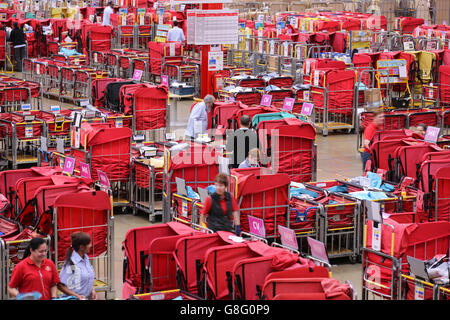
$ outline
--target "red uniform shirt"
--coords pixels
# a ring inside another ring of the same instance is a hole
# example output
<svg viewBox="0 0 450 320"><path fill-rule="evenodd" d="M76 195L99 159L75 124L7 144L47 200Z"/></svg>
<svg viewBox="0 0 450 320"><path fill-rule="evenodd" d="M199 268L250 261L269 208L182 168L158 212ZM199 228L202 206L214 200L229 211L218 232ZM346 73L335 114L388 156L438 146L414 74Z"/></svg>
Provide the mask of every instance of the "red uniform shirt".
<svg viewBox="0 0 450 320"><path fill-rule="evenodd" d="M370 123L364 130L364 140L369 140L370 142L373 138L378 129L378 128L374 123ZM364 147L364 151L368 153L370 153L370 149L369 151L366 147Z"/></svg>
<svg viewBox="0 0 450 320"><path fill-rule="evenodd" d="M51 300L51 287L58 284L60 280L57 270L53 261L45 258L42 263L40 268L28 257L16 265L13 270L9 284L9 288L17 288L20 293L38 292L42 294L41 300Z"/></svg>
<svg viewBox="0 0 450 320"><path fill-rule="evenodd" d="M208 196L205 201L203 208L201 211L201 214L208 215L212 205L212 198L209 196ZM227 206L225 198L224 198L220 200L220 204L225 216L227 213ZM239 207L234 197L231 197L232 201L232 211L234 212L239 210Z"/></svg>

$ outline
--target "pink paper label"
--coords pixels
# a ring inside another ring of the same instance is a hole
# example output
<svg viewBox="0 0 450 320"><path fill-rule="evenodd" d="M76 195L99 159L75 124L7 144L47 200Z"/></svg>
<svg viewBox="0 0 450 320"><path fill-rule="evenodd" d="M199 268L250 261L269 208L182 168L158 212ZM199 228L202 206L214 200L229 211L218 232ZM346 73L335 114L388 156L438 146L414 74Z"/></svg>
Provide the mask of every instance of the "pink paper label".
<svg viewBox="0 0 450 320"><path fill-rule="evenodd" d="M263 106L267 106L267 107L271 106L272 96L267 94L265 94L262 96L261 103L259 103Z"/></svg>
<svg viewBox="0 0 450 320"><path fill-rule="evenodd" d="M91 177L90 169L89 165L83 162L80 162L80 176L84 178L90 179Z"/></svg>
<svg viewBox="0 0 450 320"><path fill-rule="evenodd" d="M311 116L314 106L313 104L305 102L306 103L303 103L301 114L307 116Z"/></svg>
<svg viewBox="0 0 450 320"><path fill-rule="evenodd" d="M72 175L74 170L75 164L75 160L74 158L66 157L64 163L63 172L67 173L71 175Z"/></svg>
<svg viewBox="0 0 450 320"><path fill-rule="evenodd" d="M294 110L293 109L294 104L295 100L294 98L290 98L286 97L284 101L283 108L283 110L290 111Z"/></svg>
<svg viewBox="0 0 450 320"><path fill-rule="evenodd" d="M437 142L439 136L440 128L436 127L428 126L426 132L424 139L424 140L429 141L435 143Z"/></svg>
<svg viewBox="0 0 450 320"><path fill-rule="evenodd" d="M278 225L278 230L281 237L281 241L282 245L286 246L293 249L298 250L298 245L296 237L294 230L285 227L279 226Z"/></svg>
<svg viewBox="0 0 450 320"><path fill-rule="evenodd" d="M265 231L264 222L262 219L254 217L255 216L248 216L250 231L251 234L258 236L258 237L265 238Z"/></svg>
<svg viewBox="0 0 450 320"><path fill-rule="evenodd" d="M312 238L308 237L307 236L307 240L311 250L311 254L313 257L325 262L329 263L328 257L326 252L325 245L321 242Z"/></svg>
<svg viewBox="0 0 450 320"><path fill-rule="evenodd" d="M168 87L169 85L168 76L166 75L161 75L161 84Z"/></svg>
<svg viewBox="0 0 450 320"><path fill-rule="evenodd" d="M133 76L133 80L137 81L141 81L142 75L143 75L143 71L141 70L134 70Z"/></svg>
<svg viewBox="0 0 450 320"><path fill-rule="evenodd" d="M102 185L108 188L110 187L109 179L108 179L107 175L103 171L97 170L100 183Z"/></svg>

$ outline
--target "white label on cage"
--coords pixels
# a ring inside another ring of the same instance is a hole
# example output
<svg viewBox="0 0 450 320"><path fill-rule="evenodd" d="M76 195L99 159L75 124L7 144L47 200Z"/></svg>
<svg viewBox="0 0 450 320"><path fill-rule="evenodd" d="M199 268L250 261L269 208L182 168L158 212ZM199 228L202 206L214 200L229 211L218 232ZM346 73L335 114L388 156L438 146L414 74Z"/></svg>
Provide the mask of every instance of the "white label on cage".
<svg viewBox="0 0 450 320"><path fill-rule="evenodd" d="M292 17L290 17L290 24L293 28L298 29L298 18L294 16Z"/></svg>
<svg viewBox="0 0 450 320"><path fill-rule="evenodd" d="M305 74L309 75L310 73L311 65L311 61L309 60L306 61Z"/></svg>
<svg viewBox="0 0 450 320"><path fill-rule="evenodd" d="M188 217L188 204L186 200L182 200L182 216L186 218Z"/></svg>
<svg viewBox="0 0 450 320"><path fill-rule="evenodd" d="M288 42L284 42L283 45L283 54L284 56L288 56L289 51L288 48L289 45Z"/></svg>
<svg viewBox="0 0 450 320"><path fill-rule="evenodd" d="M115 127L118 128L122 128L123 126L123 119L121 118L117 118L115 121Z"/></svg>
<svg viewBox="0 0 450 320"><path fill-rule="evenodd" d="M399 66L399 78L404 79L408 78L407 77L407 72L406 65L403 65Z"/></svg>
<svg viewBox="0 0 450 320"><path fill-rule="evenodd" d="M429 38L431 38L432 34L432 30L430 29L428 29L427 36Z"/></svg>
<svg viewBox="0 0 450 320"><path fill-rule="evenodd" d="M141 26L145 25L145 16L144 14L140 14L139 16L140 20L140 24Z"/></svg>
<svg viewBox="0 0 450 320"><path fill-rule="evenodd" d="M399 19L397 18L396 17L394 25L394 29L399 29Z"/></svg>
<svg viewBox="0 0 450 320"><path fill-rule="evenodd" d="M81 131L77 129L75 130L74 139L74 147L78 149L79 147L80 149L80 143Z"/></svg>
<svg viewBox="0 0 450 320"><path fill-rule="evenodd" d="M46 152L48 151L47 141L47 137L41 136L41 146L40 144L41 150L42 150Z"/></svg>
<svg viewBox="0 0 450 320"><path fill-rule="evenodd" d="M25 126L25 136L26 138L30 138L33 137L33 127L32 125L29 125Z"/></svg>
<svg viewBox="0 0 450 320"><path fill-rule="evenodd" d="M423 283L415 282L415 292L414 299L417 300L424 300L424 291L425 291Z"/></svg>
<svg viewBox="0 0 450 320"><path fill-rule="evenodd" d="M269 44L269 53L272 55L276 54L275 53L275 43L272 39Z"/></svg>
<svg viewBox="0 0 450 320"><path fill-rule="evenodd" d="M303 91L303 100L308 101L309 101L310 97L310 94L308 90L304 90L306 91Z"/></svg>
<svg viewBox="0 0 450 320"><path fill-rule="evenodd" d="M414 43L411 41L405 41L403 44L405 52L406 51L413 51L414 49Z"/></svg>
<svg viewBox="0 0 450 320"><path fill-rule="evenodd" d="M319 72L314 72L314 86L318 86L319 84Z"/></svg>
<svg viewBox="0 0 450 320"><path fill-rule="evenodd" d="M94 60L95 61L93 62L98 63L98 54L96 53L93 54Z"/></svg>
<svg viewBox="0 0 450 320"><path fill-rule="evenodd" d="M264 53L263 52L263 41L261 40L259 40L258 45L258 49L260 54Z"/></svg>
<svg viewBox="0 0 450 320"><path fill-rule="evenodd" d="M260 22L264 22L264 14L259 14L258 16L258 20L256 21Z"/></svg>
<svg viewBox="0 0 450 320"><path fill-rule="evenodd" d="M243 40L245 41L245 51L250 51L250 43L248 39Z"/></svg>
<svg viewBox="0 0 450 320"><path fill-rule="evenodd" d="M309 22L310 32L314 32L314 21L310 20Z"/></svg>
<svg viewBox="0 0 450 320"><path fill-rule="evenodd" d="M176 136L175 133L166 133L166 140L175 140Z"/></svg>
<svg viewBox="0 0 450 320"><path fill-rule="evenodd" d="M40 75L40 64L37 64L36 67L36 74L39 75Z"/></svg>
<svg viewBox="0 0 450 320"><path fill-rule="evenodd" d="M301 31L305 31L305 21L303 18L301 21Z"/></svg>
<svg viewBox="0 0 450 320"><path fill-rule="evenodd" d="M169 43L169 55L171 56L175 56L175 43Z"/></svg>
<svg viewBox="0 0 450 320"><path fill-rule="evenodd" d="M80 100L80 106L83 107L87 107L85 106L89 105L89 100Z"/></svg>
<svg viewBox="0 0 450 320"><path fill-rule="evenodd" d="M376 251L380 251L381 249L381 223L373 222L372 235L372 249ZM379 226L375 227L375 225L376 224Z"/></svg>
<svg viewBox="0 0 450 320"><path fill-rule="evenodd" d="M430 88L429 89L428 94L428 98L432 99L434 95L434 91L432 87Z"/></svg>
<svg viewBox="0 0 450 320"><path fill-rule="evenodd" d="M296 48L296 58L298 59L302 58L301 55L301 48L302 47L298 46Z"/></svg>
<svg viewBox="0 0 450 320"><path fill-rule="evenodd" d="M259 29L258 30L258 37L261 38L263 37L263 29L261 28Z"/></svg>

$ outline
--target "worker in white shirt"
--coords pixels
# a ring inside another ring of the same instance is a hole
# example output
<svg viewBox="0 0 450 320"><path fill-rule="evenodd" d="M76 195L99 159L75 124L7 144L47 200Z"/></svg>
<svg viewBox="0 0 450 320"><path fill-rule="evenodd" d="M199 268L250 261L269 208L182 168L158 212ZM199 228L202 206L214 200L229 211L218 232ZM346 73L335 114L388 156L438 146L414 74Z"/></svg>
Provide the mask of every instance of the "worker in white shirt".
<svg viewBox="0 0 450 320"><path fill-rule="evenodd" d="M108 5L104 10L103 15L103 20L102 25L105 26L111 26L110 17L114 12L113 7L112 9L113 2L109 0Z"/></svg>
<svg viewBox="0 0 450 320"><path fill-rule="evenodd" d="M208 113L211 112L215 99L213 95L207 95L202 102L198 103L193 107L189 117L187 127L185 132L186 140L191 140L197 138L198 134L205 134L208 126Z"/></svg>
<svg viewBox="0 0 450 320"><path fill-rule="evenodd" d="M178 21L174 20L176 21L173 21L173 28L168 31L167 38L167 42L174 41L180 42L184 42L185 40L185 38L184 33L182 29L178 27Z"/></svg>

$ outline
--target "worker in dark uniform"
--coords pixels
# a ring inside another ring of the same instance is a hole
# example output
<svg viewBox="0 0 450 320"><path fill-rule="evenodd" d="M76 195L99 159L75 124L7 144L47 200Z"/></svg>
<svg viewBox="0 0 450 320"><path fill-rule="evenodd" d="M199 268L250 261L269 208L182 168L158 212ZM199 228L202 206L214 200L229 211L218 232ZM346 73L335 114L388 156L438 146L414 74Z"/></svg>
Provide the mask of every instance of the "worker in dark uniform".
<svg viewBox="0 0 450 320"><path fill-rule="evenodd" d="M26 46L25 35L23 31L19 26L17 22L14 22L13 25L14 29L12 30L10 35L9 42L12 42L14 47L14 51L16 63L15 70L18 72L22 72L22 62L25 55Z"/></svg>
<svg viewBox="0 0 450 320"><path fill-rule="evenodd" d="M235 232L239 236L241 232L239 211L239 207L234 197L230 193L226 191L228 186L228 179L227 175L221 173L216 176L215 181L215 192L209 196L208 196L200 213L200 224L205 227L205 217L208 216L208 222L207 227L215 232L220 231L226 231L233 232L232 220L234 220Z"/></svg>

